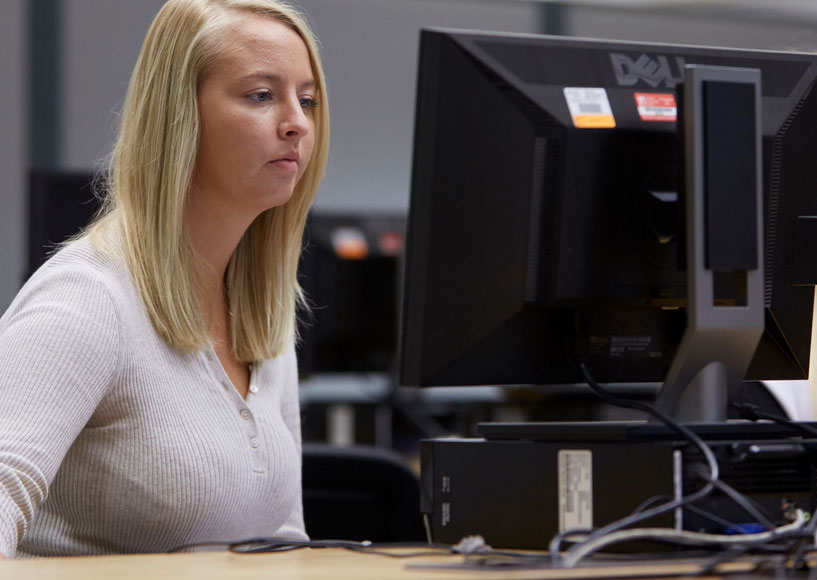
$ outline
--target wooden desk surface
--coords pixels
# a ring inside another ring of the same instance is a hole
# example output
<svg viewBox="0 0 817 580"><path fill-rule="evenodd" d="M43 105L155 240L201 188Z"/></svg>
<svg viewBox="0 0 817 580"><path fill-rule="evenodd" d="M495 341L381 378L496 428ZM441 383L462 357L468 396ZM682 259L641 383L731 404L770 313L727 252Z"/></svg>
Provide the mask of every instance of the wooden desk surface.
<svg viewBox="0 0 817 580"><path fill-rule="evenodd" d="M0 561L0 580L39 580L43 579L64 580L124 580L165 578L199 580L220 579L231 580L269 578L279 578L289 580L451 580L472 578L482 580L516 580L589 578L587 568L582 570L512 569L452 569L407 567L411 565L434 564L459 564L463 558L449 555L400 559L333 548L302 550L262 554L237 554L225 552L28 559ZM651 566L651 574L658 576L669 574L683 574L685 570L656 564ZM596 568L599 576L612 577L601 568ZM634 577L620 570L620 578Z"/></svg>

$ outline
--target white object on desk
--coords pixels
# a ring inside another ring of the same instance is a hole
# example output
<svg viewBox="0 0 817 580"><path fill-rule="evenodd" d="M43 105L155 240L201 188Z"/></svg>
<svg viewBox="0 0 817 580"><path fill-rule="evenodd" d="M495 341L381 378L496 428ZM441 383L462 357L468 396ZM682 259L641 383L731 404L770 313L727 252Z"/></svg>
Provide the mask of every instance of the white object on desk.
<svg viewBox="0 0 817 580"><path fill-rule="evenodd" d="M793 380L791 381L763 381L765 385L787 413L789 419L796 421L815 421L813 394L809 380Z"/></svg>

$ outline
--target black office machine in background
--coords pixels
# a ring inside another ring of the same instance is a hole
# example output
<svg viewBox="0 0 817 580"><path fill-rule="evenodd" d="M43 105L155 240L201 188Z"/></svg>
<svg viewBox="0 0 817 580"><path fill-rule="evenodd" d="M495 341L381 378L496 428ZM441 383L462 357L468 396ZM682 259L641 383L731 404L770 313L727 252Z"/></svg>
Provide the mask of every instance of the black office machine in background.
<svg viewBox="0 0 817 580"><path fill-rule="evenodd" d="M298 346L298 360L300 373L393 373L396 366L399 278L403 255L406 217L400 214L336 213L313 211L308 220L303 251L299 268L299 281L312 308L310 314L300 318L301 341Z"/></svg>
<svg viewBox="0 0 817 580"><path fill-rule="evenodd" d="M94 193L93 174L89 172L53 170L35 170L29 174L28 225L28 248L27 269L23 276L23 280L28 278L62 242L79 232L81 228L87 225L100 206L100 198Z"/></svg>

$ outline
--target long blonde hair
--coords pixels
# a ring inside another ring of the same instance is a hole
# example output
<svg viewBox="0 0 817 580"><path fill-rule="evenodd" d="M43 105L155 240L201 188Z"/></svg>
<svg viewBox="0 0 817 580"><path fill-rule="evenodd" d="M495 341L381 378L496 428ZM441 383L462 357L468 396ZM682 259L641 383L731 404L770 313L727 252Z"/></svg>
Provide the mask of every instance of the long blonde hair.
<svg viewBox="0 0 817 580"><path fill-rule="evenodd" d="M167 343L186 352L209 346L210 340L197 295L195 257L184 232L184 210L193 175L200 131L196 90L203 74L222 52L227 41L225 31L237 11L265 16L281 21L299 34L307 47L316 84L315 143L310 161L289 202L261 213L243 236L228 266L225 281L231 313L232 350L241 361L254 361L277 356L293 344L297 333L296 311L305 301L296 276L306 218L327 164L329 139L328 97L316 40L303 16L293 7L278 0L169 0L157 14L146 36L130 82L122 114L119 134L111 156L102 213L88 230L93 243L104 250L121 252L155 329Z"/></svg>

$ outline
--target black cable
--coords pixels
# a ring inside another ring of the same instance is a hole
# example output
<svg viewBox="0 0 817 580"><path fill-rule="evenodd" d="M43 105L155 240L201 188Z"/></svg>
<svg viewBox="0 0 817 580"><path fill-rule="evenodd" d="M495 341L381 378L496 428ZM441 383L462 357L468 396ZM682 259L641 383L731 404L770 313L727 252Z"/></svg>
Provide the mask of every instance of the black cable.
<svg viewBox="0 0 817 580"><path fill-rule="evenodd" d="M384 542L376 543L340 540L312 540L304 541L270 538L257 538L229 545L229 551L242 554L248 554L286 551L307 548L339 548L352 551L384 556L394 558L409 558L421 556L451 555L457 553L452 546L445 544L430 544L418 542ZM418 548L422 551L396 553L385 551L393 548Z"/></svg>
<svg viewBox="0 0 817 580"><path fill-rule="evenodd" d="M591 529L572 529L557 533L552 538L549 544L548 550L551 555L551 557L554 567L560 566L560 555L561 545L568 536L579 534L587 534L588 536L594 531Z"/></svg>
<svg viewBox="0 0 817 580"><path fill-rule="evenodd" d="M716 488L723 492L739 506L769 530L773 530L778 525L772 521L767 514L748 498L721 480L713 482Z"/></svg>
<svg viewBox="0 0 817 580"><path fill-rule="evenodd" d="M712 522L722 526L726 529L730 529L738 533L745 533L739 524L727 520L698 507L693 504L686 504L684 509ZM669 496L663 495L658 495L647 499L634 509L632 513L639 513L654 503L670 501L673 499Z"/></svg>
<svg viewBox="0 0 817 580"><path fill-rule="evenodd" d="M777 525L761 506L748 497L739 492L722 480L718 480L713 482L716 488L721 491L747 513L764 526L767 530L771 530L777 527ZM692 466L693 471L696 467L701 468L701 466ZM701 477L705 474L699 474Z"/></svg>
<svg viewBox="0 0 817 580"><path fill-rule="evenodd" d="M753 421L761 419L769 420L792 428L805 434L812 437L817 437L817 429L807 424L794 421L782 416L765 411L756 404L748 403L733 403L732 406L737 410L742 418Z"/></svg>
<svg viewBox="0 0 817 580"><path fill-rule="evenodd" d="M631 512L634 514L639 513L646 509L651 505L660 502L672 501L673 498L671 496L663 495L657 495L651 497L644 501Z"/></svg>
<svg viewBox="0 0 817 580"><path fill-rule="evenodd" d="M771 536L761 541L754 541L751 534L746 534L746 541L740 543L753 549L774 550L786 550L790 553L790 549L776 543L783 539L794 539L812 535L817 524L817 518L813 518L805 527L780 533L775 532L776 525L759 509L754 506L750 500L719 479L719 470L714 454L707 444L702 441L696 434L659 410L646 403L618 397L608 392L595 381L583 363L580 363L581 369L590 388L606 401L616 405L643 411L657 418L690 441L703 453L709 467L709 475L702 474L708 483L699 491L678 500L672 501L649 510L637 512L610 524L591 533L570 549L575 549L588 542L654 516L682 506L687 506L708 495L714 488L718 488L749 513L760 520L771 531ZM554 564L558 563L558 550L564 535L575 535L575 531L568 531L563 534L557 534L550 545L553 554ZM791 423L795 427L804 427L803 431L809 431L810 427Z"/></svg>
<svg viewBox="0 0 817 580"><path fill-rule="evenodd" d="M755 404L749 403L733 403L733 407L737 409L742 418L754 421L763 419L787 426L809 437L817 437L817 429L807 424L790 420L786 417L764 411L762 408ZM812 517L804 528L803 537L799 543L792 558L795 566L805 564L804 560L805 552L814 547L813 541L815 530L817 527L817 517Z"/></svg>
<svg viewBox="0 0 817 580"><path fill-rule="evenodd" d="M710 473L704 486L699 490L687 496L638 513L632 514L609 524L592 532L577 545L673 510L704 498L710 494L715 487L714 482L719 479L719 467L714 454L709 446L694 432L651 405L640 401L621 398L610 393L595 381L583 361L579 366L585 379L592 390L604 400L614 405L643 411L660 420L694 445L701 451L709 467ZM550 544L550 549L555 566L560 563L559 551L561 543L566 535L575 535L575 532L569 530L565 533L556 534Z"/></svg>
<svg viewBox="0 0 817 580"><path fill-rule="evenodd" d="M693 513L712 522L739 533L745 533L745 530L740 527L740 524L727 520L698 507L693 504L686 504L684 509ZM669 496L663 495L656 495L646 500L634 509L632 513L639 513L654 503L670 501L673 499ZM723 480L718 481L722 483Z"/></svg>
<svg viewBox="0 0 817 580"><path fill-rule="evenodd" d="M715 523L739 533L744 533L744 531L739 524L729 521L713 514L694 505L692 504L685 506L685 509L696 514L697 515Z"/></svg>
<svg viewBox="0 0 817 580"><path fill-rule="evenodd" d="M708 545L725 549L737 549L766 552L787 555L791 552L789 547L779 544L780 540L789 540L803 537L802 520L797 528L792 525L766 532L755 534L743 534L727 539L723 539L707 534L697 534L693 532L681 532L670 529L664 530L668 533L662 533L658 530L640 529L633 530L636 534L629 537L622 537L621 541L648 539L684 546L697 546ZM570 566L575 565L582 557L573 556ZM599 547L585 548L586 556ZM605 538L597 538L603 545Z"/></svg>
<svg viewBox="0 0 817 580"><path fill-rule="evenodd" d="M739 533L745 533L744 529L740 528L740 524L727 520L698 507L693 504L686 504L684 509L721 526ZM670 501L673 499L669 496L663 495L658 495L647 499L634 509L632 513L639 513L654 503Z"/></svg>
<svg viewBox="0 0 817 580"><path fill-rule="evenodd" d="M549 556L543 554L506 550L496 550L486 544L473 551L458 545L418 542L365 542L341 540L314 540L304 541L270 538L257 538L229 545L229 550L234 553L245 554L265 553L308 548L340 548L352 551L395 558L408 558L447 555L461 555L468 559L491 558L505 561L534 562L549 563ZM393 553L386 550L399 548L417 548L422 551Z"/></svg>

